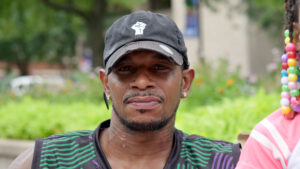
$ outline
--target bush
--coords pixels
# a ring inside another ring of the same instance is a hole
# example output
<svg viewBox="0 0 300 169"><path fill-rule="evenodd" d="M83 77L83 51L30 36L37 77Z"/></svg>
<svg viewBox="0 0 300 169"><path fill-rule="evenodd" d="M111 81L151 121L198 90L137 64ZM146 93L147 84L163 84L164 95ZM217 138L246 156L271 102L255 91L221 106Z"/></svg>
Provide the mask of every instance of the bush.
<svg viewBox="0 0 300 169"><path fill-rule="evenodd" d="M279 108L280 95L276 93L270 94L266 94L265 90L260 90L255 96L251 97L243 97L232 99L226 99L219 103L210 105L202 106L191 106L188 99L183 101L179 109L178 113L176 117L176 127L185 131L190 134L197 134L214 139L221 139L231 141L236 141L238 134L242 132L250 132L255 125L256 124L269 114Z"/></svg>
<svg viewBox="0 0 300 169"><path fill-rule="evenodd" d="M84 102L68 103L62 102L64 103L51 102L44 100L33 99L33 98L27 96L17 101L12 101L8 102L4 105L0 105L0 138L29 139L33 139L74 130L91 129L95 129L99 122L109 118L110 114L103 103L95 104L97 103Z"/></svg>
<svg viewBox="0 0 300 169"><path fill-rule="evenodd" d="M86 129L95 129L100 122L110 117L110 110L107 110L103 103L75 102L77 103L60 103L34 99L30 97L25 97L18 101L12 101L4 105L0 105L0 138L33 139L70 131ZM225 99L219 103L205 106L191 104L189 99L183 100L179 108L176 119L176 127L190 134L197 134L215 139L222 139L230 141L235 141L238 133L251 130L254 125L278 107L278 103L280 98L279 94L267 94L262 90L254 97L230 99Z"/></svg>
<svg viewBox="0 0 300 169"><path fill-rule="evenodd" d="M196 76L192 86L191 91L189 96L189 100L190 104L195 105L199 105L215 104L221 101L226 98L233 99L237 97L250 96L256 94L256 86L253 84L249 84L245 78L241 78L239 68L237 68L233 71L230 72L228 69L228 65L227 61L220 59L216 68L211 65L204 62L196 69Z"/></svg>
<svg viewBox="0 0 300 169"><path fill-rule="evenodd" d="M235 141L238 133L252 130L253 126L270 113L280 106L279 102L280 98L279 94L274 93L280 84L272 83L272 87L270 87L270 82L277 78L277 72L264 77L258 84L249 84L247 80L241 77L239 73L239 69L229 72L227 61L221 60L216 68L204 62L196 69L196 76L191 89L191 92L188 98L182 101L176 119L176 126L181 129L190 134L199 134L214 139L222 139L230 141ZM70 77L66 77L67 81L65 88L62 90L54 90L50 88L39 86L35 87L25 95L20 97L17 96L7 90L8 80L0 81L0 138L33 139L59 133L76 130L87 129L95 129L100 122L110 117L111 110L107 110L103 102L101 84L97 74L85 74L74 72ZM257 86L263 85L267 88L260 90L257 94Z"/></svg>

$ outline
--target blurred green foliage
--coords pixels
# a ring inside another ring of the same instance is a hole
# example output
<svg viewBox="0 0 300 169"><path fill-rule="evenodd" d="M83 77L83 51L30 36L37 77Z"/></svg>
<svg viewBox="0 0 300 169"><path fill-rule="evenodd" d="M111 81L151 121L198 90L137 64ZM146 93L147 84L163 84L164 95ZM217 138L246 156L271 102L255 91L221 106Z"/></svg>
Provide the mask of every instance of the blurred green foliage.
<svg viewBox="0 0 300 169"><path fill-rule="evenodd" d="M271 36L277 38L282 37L278 35L281 35L283 36L283 31L285 23L285 15L284 11L285 11L284 5L284 1L282 0L249 0L243 0L242 2L246 4L247 5L247 9L246 11L251 20L255 23L256 23L269 32Z"/></svg>
<svg viewBox="0 0 300 169"><path fill-rule="evenodd" d="M244 132L250 132L255 125L265 117L278 108L279 108L280 94L276 93L267 94L262 88L258 93L251 97L237 97L233 99L225 99L218 103L202 106L194 102L190 102L190 98L182 102L179 108L176 118L176 127L190 134L197 134L214 139L221 139L233 142L236 142L237 137L239 133Z"/></svg>
<svg viewBox="0 0 300 169"><path fill-rule="evenodd" d="M33 139L70 131L88 129L95 129L100 122L110 118L110 110L107 110L103 102L96 103L92 102L82 101L66 103L52 102L42 99L34 99L26 95L20 100L9 101L4 104L0 102L0 138L28 139ZM278 107L280 97L279 94L266 94L262 89L258 94L253 97L238 97L234 99L225 99L218 103L203 106L194 102L190 102L191 98L182 101L177 114L176 121L176 127L190 134L197 134L214 139L222 139L230 141L235 141L239 132L250 132L253 126Z"/></svg>
<svg viewBox="0 0 300 169"><path fill-rule="evenodd" d="M17 65L22 75L26 75L29 74L28 67L29 62L42 60L62 63L63 56L73 57L77 34L82 33L82 23L78 18L69 16L63 13L56 12L49 9L38 0L20 0L12 1L4 0L0 2L0 61L4 61L8 63L9 66L15 64Z"/></svg>
<svg viewBox="0 0 300 169"><path fill-rule="evenodd" d="M0 137L3 138L26 139L33 139L48 136L53 134L62 133L67 131L87 129L95 129L99 122L109 118L109 113L106 109L104 104L99 101L99 103L95 103L86 101L70 102L68 103L64 102L50 101L43 99L34 99L28 96L25 96L21 99L7 102L4 104L0 104L0 130L1 132Z"/></svg>
<svg viewBox="0 0 300 169"><path fill-rule="evenodd" d="M211 67L210 64L204 63L196 69L196 76L189 97L182 101L177 114L176 121L176 127L190 134L198 134L215 139L224 139L230 141L235 141L238 133L250 131L254 125L281 105L279 105L280 96L275 83L273 83L275 90L258 89L259 83L251 84L245 79L240 77L239 73L239 69L229 72L228 65L224 60L220 60L217 67ZM41 86L37 86L31 90L24 96L17 96L9 91L9 80L4 80L0 82L1 91L0 98L0 138L33 139L74 130L91 129L95 129L100 122L110 117L110 110L107 110L103 102L101 84L97 75L93 74L84 74L76 72L67 78L66 87L62 90L55 90ZM263 81L268 81L277 77L277 74L271 74L263 78ZM13 75L7 78L11 79Z"/></svg>
<svg viewBox="0 0 300 169"><path fill-rule="evenodd" d="M240 72L240 68L236 68L235 70L229 70L227 61L223 59L219 59L215 67L208 63L201 61L201 65L196 69L196 76L193 83L189 97L190 102L200 105L212 104L221 101L225 98L235 99L235 97L250 96L256 93L256 84L249 84L246 78L241 78Z"/></svg>
<svg viewBox="0 0 300 169"><path fill-rule="evenodd" d="M112 0L108 1L88 0L84 1L76 0L13 0L0 0L0 61L5 61L10 66L16 64L19 70L21 75L29 75L29 62L38 61L48 61L64 64L62 59L67 57L69 58L75 56L75 45L79 36L87 37L84 45L87 46L93 50L93 68L102 64L102 55L98 55L103 52L104 32L109 25L119 17L130 12L132 8L146 1L144 0L135 0L131 1L121 0Z"/></svg>

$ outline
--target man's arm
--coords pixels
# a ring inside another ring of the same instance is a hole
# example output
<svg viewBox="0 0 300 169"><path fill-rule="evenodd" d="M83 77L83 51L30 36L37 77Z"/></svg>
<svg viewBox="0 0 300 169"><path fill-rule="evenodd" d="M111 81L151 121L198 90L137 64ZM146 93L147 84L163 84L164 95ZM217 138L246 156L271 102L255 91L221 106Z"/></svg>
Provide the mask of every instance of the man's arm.
<svg viewBox="0 0 300 169"><path fill-rule="evenodd" d="M34 147L32 147L28 149L19 155L10 165L8 169L31 169L32 162L33 158L34 151Z"/></svg>

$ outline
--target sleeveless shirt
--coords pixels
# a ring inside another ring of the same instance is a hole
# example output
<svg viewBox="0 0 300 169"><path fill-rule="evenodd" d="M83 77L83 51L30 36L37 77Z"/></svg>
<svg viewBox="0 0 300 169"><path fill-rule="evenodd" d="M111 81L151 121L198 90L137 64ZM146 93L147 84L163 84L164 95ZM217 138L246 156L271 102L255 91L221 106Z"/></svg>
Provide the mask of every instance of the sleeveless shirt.
<svg viewBox="0 0 300 169"><path fill-rule="evenodd" d="M103 152L98 137L101 131L110 126L110 120L101 123L97 129L93 131L78 131L55 135L46 138L38 139L36 141L32 166L32 169L111 169L110 165ZM181 131L176 129L174 133L174 143L171 152L165 165L164 169L234 169L239 158L240 152L240 144L234 144L223 141L217 141L196 135L189 135L185 134Z"/></svg>

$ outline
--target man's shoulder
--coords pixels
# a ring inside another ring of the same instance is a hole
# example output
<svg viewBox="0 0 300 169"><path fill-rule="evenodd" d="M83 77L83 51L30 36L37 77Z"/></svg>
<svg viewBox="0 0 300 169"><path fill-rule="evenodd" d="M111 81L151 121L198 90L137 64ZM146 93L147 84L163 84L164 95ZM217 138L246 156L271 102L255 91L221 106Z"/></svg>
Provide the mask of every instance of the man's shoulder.
<svg viewBox="0 0 300 169"><path fill-rule="evenodd" d="M58 134L52 135L48 137L42 138L44 140L52 140L66 138L75 138L84 136L88 136L93 135L91 134L95 131L91 130L79 130L77 131L67 132L62 134Z"/></svg>
<svg viewBox="0 0 300 169"><path fill-rule="evenodd" d="M60 149L62 148L66 148L66 152L68 149L73 150L74 148L78 148L80 147L88 144L92 144L93 140L93 131L89 130L82 130L78 131L68 132L66 133L53 135L45 138L39 139L36 140L36 144L35 149L42 150L42 152L45 152L52 153L60 150L56 149L58 148Z"/></svg>
<svg viewBox="0 0 300 169"><path fill-rule="evenodd" d="M38 155L40 156L38 157L34 157L39 160L34 162L34 168L36 167L35 163L39 162L41 160L41 156L45 156L50 155L51 157L51 153L54 153L58 151L57 147L61 148L66 147L68 147L68 144L73 142L74 144L78 138L79 139L83 137L87 137L89 138L84 140L92 139L91 138L91 134L92 136L93 131L89 130L81 130L83 131L79 131L67 132L62 134L58 134L47 137L41 139L37 139L36 142L35 146L30 148L19 155L11 164L9 168L14 169L32 168L31 165L33 160L34 154L37 156ZM42 153L41 150L45 150ZM64 153L59 153L62 154Z"/></svg>
<svg viewBox="0 0 300 169"><path fill-rule="evenodd" d="M221 140L214 140L204 137L197 135L191 135L183 134L181 143L180 148L180 157L181 165L193 164L195 167L210 168L216 166L218 162L222 165L227 165L227 163L229 167L234 167L239 159L240 151L240 145Z"/></svg>
<svg viewBox="0 0 300 169"><path fill-rule="evenodd" d="M94 146L93 131L89 130L83 130L79 131L68 132L62 134L52 135L52 136L36 140L35 150L34 154L33 163L34 168L55 168L63 163L67 168L75 168L80 165L85 165L83 166L89 165L90 161L96 157L96 154L94 150ZM79 159L84 162L84 163L77 160L75 159ZM65 161L69 161L69 163L65 163Z"/></svg>
<svg viewBox="0 0 300 169"><path fill-rule="evenodd" d="M200 149L209 152L222 153L227 152L231 152L236 148L240 148L238 144L234 144L226 141L220 140L215 140L204 137L197 135L190 135L184 134L182 138L181 146L182 148L189 147L193 150L192 148L196 149Z"/></svg>
<svg viewBox="0 0 300 169"><path fill-rule="evenodd" d="M74 142L78 140L87 140L92 139L93 131L91 130L79 130L81 131L77 131L67 132L62 134L58 134L52 135L51 136L39 139L36 140L36 144L42 144L43 146L43 147L48 144L48 145L56 143L63 143Z"/></svg>

